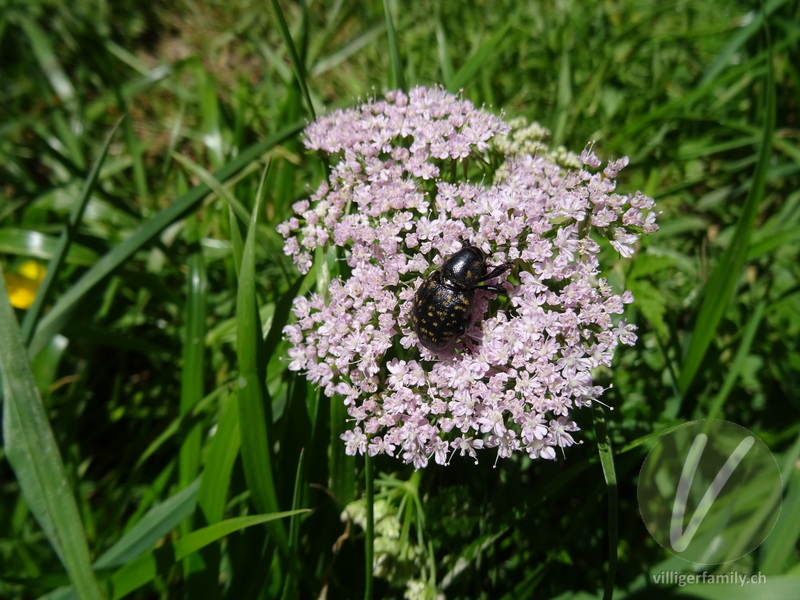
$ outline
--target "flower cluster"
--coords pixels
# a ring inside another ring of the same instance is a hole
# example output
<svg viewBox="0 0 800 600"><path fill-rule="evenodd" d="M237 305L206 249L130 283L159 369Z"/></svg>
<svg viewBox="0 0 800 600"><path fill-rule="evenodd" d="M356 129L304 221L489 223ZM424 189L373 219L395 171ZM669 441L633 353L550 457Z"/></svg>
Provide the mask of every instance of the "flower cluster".
<svg viewBox="0 0 800 600"><path fill-rule="evenodd" d="M477 450L494 448L499 458L522 450L533 458L556 458L556 448L572 445L576 424L568 418L573 407L587 406L602 394L603 388L593 385L592 369L610 365L616 345L635 343L634 327L617 317L632 299L630 292L616 294L601 276L599 257L605 239L623 258L631 255L639 235L657 230L651 197L615 194L615 178L628 159L609 162L604 169L589 148L578 156L519 151L512 129L501 118L439 89L418 88L323 117L306 128L307 146L339 159L313 196L294 205L297 215L279 226L286 249L302 273L311 269L314 249L331 244L341 248L349 274L332 280L326 293L295 298L293 309L296 321L283 330L291 344L289 369L302 372L329 396L341 396L354 425L343 437L348 453L390 454L422 468L432 459L444 466L456 452L477 459ZM513 262L513 270L492 282L504 286L506 297L476 290L470 326L452 350L438 356L419 345L411 324L411 303L420 281L466 243L481 248L491 264Z"/></svg>

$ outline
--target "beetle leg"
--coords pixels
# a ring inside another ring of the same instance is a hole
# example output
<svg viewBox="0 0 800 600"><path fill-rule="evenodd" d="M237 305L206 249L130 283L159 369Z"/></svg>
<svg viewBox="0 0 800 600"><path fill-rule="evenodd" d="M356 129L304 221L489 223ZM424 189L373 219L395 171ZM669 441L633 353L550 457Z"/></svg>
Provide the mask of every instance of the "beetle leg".
<svg viewBox="0 0 800 600"><path fill-rule="evenodd" d="M513 266L511 262L507 263L504 263L495 267L486 275L479 280L481 281L485 281L493 278L509 270Z"/></svg>
<svg viewBox="0 0 800 600"><path fill-rule="evenodd" d="M501 286L497 285L484 285L482 286L474 286L473 290L485 291L489 291L493 292L497 294L501 294L506 295L507 293L506 289Z"/></svg>

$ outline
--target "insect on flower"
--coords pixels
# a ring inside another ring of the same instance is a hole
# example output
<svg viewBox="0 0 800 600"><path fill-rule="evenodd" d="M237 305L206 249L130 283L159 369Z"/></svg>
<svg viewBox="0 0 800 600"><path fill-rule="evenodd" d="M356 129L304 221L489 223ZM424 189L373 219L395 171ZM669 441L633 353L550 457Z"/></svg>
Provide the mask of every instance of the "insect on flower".
<svg viewBox="0 0 800 600"><path fill-rule="evenodd" d="M506 263L493 267L487 265L485 256L478 247L465 245L462 249L448 257L439 269L431 273L420 285L414 297L412 311L412 324L422 346L436 353L446 351L464 334L469 324L475 290L483 290L498 293L504 293L505 289L497 285L477 285L498 276L510 269L512 264Z"/></svg>
<svg viewBox="0 0 800 600"><path fill-rule="evenodd" d="M302 373L327 396L341 398L353 426L341 435L347 454L390 455L421 469L431 461L446 466L456 452L473 458L492 450L501 459L520 451L535 459L556 459L558 449L574 444L572 412L597 400L606 388L593 382L593 369L610 366L617 346L635 342L634 326L620 316L633 298L631 292L614 290L605 277L607 266L600 259L602 237L623 256L631 255L640 236L657 230L652 199L639 192L625 196L616 190L616 176L629 162L624 157L605 164L588 147L580 155L547 149L545 130L510 121L437 88L414 88L323 116L306 128L306 147L335 159L328 177L309 197L294 204L295 214L277 228L301 274L311 271L317 251L338 246L348 266L324 291L295 297L292 311L296 320L285 326L290 370ZM465 352L451 352L476 329L481 342ZM491 309L478 290L509 297ZM502 281L513 265L516 269L513 288ZM428 350L442 360L429 360Z"/></svg>

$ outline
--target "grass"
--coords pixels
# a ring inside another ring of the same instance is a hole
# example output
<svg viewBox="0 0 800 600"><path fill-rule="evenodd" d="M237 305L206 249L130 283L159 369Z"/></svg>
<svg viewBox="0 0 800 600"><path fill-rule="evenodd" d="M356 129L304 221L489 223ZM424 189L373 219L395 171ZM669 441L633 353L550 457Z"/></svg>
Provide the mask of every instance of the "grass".
<svg viewBox="0 0 800 600"><path fill-rule="evenodd" d="M405 3L224 3L44 2L8 3L0 15L0 266L10 276L32 258L49 268L32 308L11 310L0 292L0 362L3 384L3 446L0 452L0 597L274 598L356 597L400 597L411 578L452 598L800 597L797 550L800 533L800 403L800 182L798 10L789 0L761 4L717 2ZM617 354L614 371L597 374L615 410L578 413L584 443L559 461L461 462L417 472L382 456L374 460L375 548L393 543L373 581L365 566L365 519L342 522L342 510L365 495L365 461L346 456L338 435L347 427L345 410L288 369L281 332L296 294L325 289L341 267L334 254L319 255L309 276L297 274L274 229L324 176L325 166L302 146L301 128L311 118L392 87L441 84L478 104L539 121L553 131L553 141L578 151L591 139L602 157L631 156L622 185L656 197L661 229L611 277L636 295L627 317L639 326L639 343ZM784 481L783 509L773 533L755 553L709 571L765 574L768 581L755 587L655 585L652 573L692 570L651 539L639 516L635 484L646 452L666 429L697 418L725 418L755 431L774 453ZM397 524L397 538L385 538L380 524Z"/></svg>

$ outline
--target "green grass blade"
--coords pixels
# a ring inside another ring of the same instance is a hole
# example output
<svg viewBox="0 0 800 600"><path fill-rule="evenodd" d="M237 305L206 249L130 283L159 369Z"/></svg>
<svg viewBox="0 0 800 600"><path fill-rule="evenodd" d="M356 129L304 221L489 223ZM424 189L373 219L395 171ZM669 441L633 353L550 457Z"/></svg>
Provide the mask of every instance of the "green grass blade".
<svg viewBox="0 0 800 600"><path fill-rule="evenodd" d="M280 519L289 518L296 514L309 513L308 508L265 515L259 515L231 518L195 531L179 540L175 544L176 555L180 558L205 546L229 534L247 527Z"/></svg>
<svg viewBox="0 0 800 600"><path fill-rule="evenodd" d="M772 154L772 140L774 132L776 104L774 75L771 68L767 70L764 129L753 179L743 210L735 231L734 237L705 287L702 304L697 316L690 343L685 355L678 383L681 394L686 394L699 370L719 324L728 307L740 277L749 248L749 240L757 218L761 201L763 197Z"/></svg>
<svg viewBox="0 0 800 600"><path fill-rule="evenodd" d="M95 569L118 568L132 561L154 547L157 542L173 530L192 513L197 503L200 480L196 481L159 504L154 506L112 546L98 558L94 564Z"/></svg>
<svg viewBox="0 0 800 600"><path fill-rule="evenodd" d="M800 452L800 436L792 447L782 457L782 474L785 491L780 513L773 529L765 541L761 549L761 559L759 570L769 576L779 575L785 572L787 568L797 564L796 551L797 545L800 540L800 469L797 465L797 459Z"/></svg>
<svg viewBox="0 0 800 600"><path fill-rule="evenodd" d="M390 54L390 80L388 82L390 89L395 89L406 90L406 85L400 55L397 33L394 27L392 16L392 0L383 0L389 50Z"/></svg>
<svg viewBox="0 0 800 600"><path fill-rule="evenodd" d="M135 464L135 469L139 469L157 452L168 442L179 436L182 436L184 431L189 431L192 421L202 418L202 415L208 412L211 406L216 402L218 397L224 394L226 390L220 387L215 389L206 396L198 401L193 407L191 411L185 414L180 414L168 424L164 426L160 433L153 440L141 453L138 457Z"/></svg>
<svg viewBox="0 0 800 600"><path fill-rule="evenodd" d="M553 128L552 138L554 144L562 144L564 140L564 135L570 114L575 108L573 97L572 80L573 82L571 59L571 54L565 45L561 53L558 70L558 90L556 104L556 109L555 124Z"/></svg>
<svg viewBox="0 0 800 600"><path fill-rule="evenodd" d="M122 90L116 87L115 92L120 113L128 116L123 119L123 130L127 149L130 154L131 166L136 189L137 198L147 198L152 196L148 186L147 168L144 157L147 150L146 146L140 138L138 137L134 127L133 120L130 116L128 106L123 96Z"/></svg>
<svg viewBox="0 0 800 600"><path fill-rule="evenodd" d="M305 65L298 54L290 32L282 11L277 0L271 0L272 5L277 18L278 27L284 42L289 53L296 79L300 88L310 116L312 120L316 119L316 115L307 85L306 80L306 70Z"/></svg>
<svg viewBox="0 0 800 600"><path fill-rule="evenodd" d="M290 286L277 302L269 329L265 338L266 358L269 364L283 336L283 329L289 322L291 315L291 309L294 299L306 281L306 276L299 276Z"/></svg>
<svg viewBox="0 0 800 600"><path fill-rule="evenodd" d="M200 242L199 225L191 217L188 221L189 233L194 250L188 258L188 294L185 313L185 333L183 343L183 362L182 366L180 411L182 416L187 416L204 395L205 365L206 301L208 289L204 258ZM179 461L179 480L181 487L186 486L196 479L199 468L201 448L201 427L196 423L186 433L180 450Z"/></svg>
<svg viewBox="0 0 800 600"><path fill-rule="evenodd" d="M273 472L273 463L269 423L271 419L268 405L270 401L265 384L262 327L259 315L255 287L255 242L261 194L259 189L243 251L237 298L237 354L239 366L238 391L242 458L245 476L254 504L259 512L268 513L278 511L278 497ZM275 523L270 529L271 535L284 550L288 547L286 532L280 523Z"/></svg>
<svg viewBox="0 0 800 600"><path fill-rule="evenodd" d="M325 74L346 61L363 49L371 44L381 37L384 33L385 25L383 23L372 26L360 33L340 49L320 59L311 66L310 73L312 78Z"/></svg>
<svg viewBox="0 0 800 600"><path fill-rule="evenodd" d="M766 19L787 0L772 0L762 5L764 10L755 13L754 18L740 28L730 39L714 60L709 63L699 84L701 86L708 84L730 65L735 63L735 58L745 44L754 37L763 26Z"/></svg>
<svg viewBox="0 0 800 600"><path fill-rule="evenodd" d="M105 160L111 143L122 120L118 120L108 135L92 168L83 187L83 191L74 206L65 229L58 241L51 260L46 270L46 274L33 303L25 316L21 327L22 335L26 345L30 345L39 317L56 279L60 273L74 237L99 176L101 167Z"/></svg>
<svg viewBox="0 0 800 600"><path fill-rule="evenodd" d="M47 78L50 84L62 103L69 104L76 96L76 91L70 79L62 66L52 45L53 38L40 28L36 22L24 16L18 16L19 24L27 36L34 54L41 69Z"/></svg>
<svg viewBox="0 0 800 600"><path fill-rule="evenodd" d="M140 250L152 241L171 224L197 209L210 189L205 185L199 185L184 194L168 207L143 224L127 239L107 254L90 269L57 301L49 312L41 319L30 345L30 352L33 356L46 345L49 339L62 329L85 296L91 292L96 286ZM226 181L276 145L295 134L305 125L301 121L287 126L272 136L246 149L218 172L217 179L222 182Z"/></svg>
<svg viewBox="0 0 800 600"><path fill-rule="evenodd" d="M693 111L695 106L721 85L732 85L746 77L754 77L759 74L756 69L762 68L762 63L767 61L768 57L765 53L742 65L729 66L727 71L719 76L718 80L702 86L697 86L678 97L653 106L650 111L639 116L628 120L607 143L607 148L625 148L635 136L652 125L677 116L683 117Z"/></svg>
<svg viewBox="0 0 800 600"><path fill-rule="evenodd" d="M627 452L643 445L650 445L654 444L663 436L683 426L683 422L640 437L628 443L619 450L619 454Z"/></svg>
<svg viewBox="0 0 800 600"><path fill-rule="evenodd" d="M238 273L241 267L241 259L243 252L243 246L242 231L239 225L234 208L229 205L229 224L232 249L232 253L234 264L235 272Z"/></svg>
<svg viewBox="0 0 800 600"><path fill-rule="evenodd" d="M81 598L104 598L90 565L89 550L78 508L64 465L34 379L25 345L8 298L4 281L0 268L0 374L2 378L3 402L3 449L6 459L13 469L21 491L31 512L36 518L59 557Z"/></svg>
<svg viewBox="0 0 800 600"><path fill-rule="evenodd" d="M209 524L217 522L222 519L234 465L240 449L239 410L239 404L234 399L226 402L215 433L211 441L208 458L202 474L198 498L198 504L205 520Z"/></svg>
<svg viewBox="0 0 800 600"><path fill-rule="evenodd" d="M305 453L301 449L296 471L292 505L293 510L298 510L305 501L305 490L308 483L306 480L305 457ZM300 531L300 520L297 516L293 516L290 520L290 539L292 548L297 549Z"/></svg>
<svg viewBox="0 0 800 600"><path fill-rule="evenodd" d="M175 154L174 158L192 174L196 176L218 196L228 204L243 224L249 223L250 213L244 205L210 172L188 158L179 154Z"/></svg>
<svg viewBox="0 0 800 600"><path fill-rule="evenodd" d="M166 574L173 565L189 555L234 532L259 524L274 522L300 512L308 512L308 508L303 510L232 518L194 531L171 544L145 554L124 566L112 575L113 599L121 598L151 581L160 575Z"/></svg>
<svg viewBox="0 0 800 600"><path fill-rule="evenodd" d="M722 407L744 368L746 360L750 352L755 336L759 329L766 305L765 301L760 301L756 306L743 332L740 343L733 361L727 370L722 387L703 414L698 414L696 418L717 419L722 418Z"/></svg>
<svg viewBox="0 0 800 600"><path fill-rule="evenodd" d="M512 21L509 19L503 27L498 30L473 53L455 74L450 81L448 85L448 90L455 93L467 86L486 63L490 57L496 54L498 47L506 37Z"/></svg>
<svg viewBox="0 0 800 600"><path fill-rule="evenodd" d="M222 414L210 443L206 463L202 473L198 501L199 514L195 514L195 524L204 526L216 523L222 520L231 484L231 475L240 450L239 417L238 404L234 398L227 398L222 408ZM211 546L202 550L198 560L202 560L204 567L201 571L195 571L188 582L187 597L206 597L210 599L218 598L222 595L216 583L219 579L222 562L222 552L218 546Z"/></svg>
<svg viewBox="0 0 800 600"><path fill-rule="evenodd" d="M796 226L782 231L779 231L768 237L756 243L751 244L746 260L751 261L761 257L787 245L795 242L800 239L800 227Z"/></svg>
<svg viewBox="0 0 800 600"><path fill-rule="evenodd" d="M451 89L451 83L454 73L447 36L441 13L441 8L442 2L439 0L434 4L434 15L435 29L437 44L437 51L439 66L444 84L447 89Z"/></svg>
<svg viewBox="0 0 800 600"><path fill-rule="evenodd" d="M217 85L214 77L206 71L203 65L195 62L194 67L195 76L199 84L200 106L200 112L202 119L201 125L204 144L208 150L208 155L213 168L219 168L224 162L225 152L221 122L221 113L219 100L220 90L217 89Z"/></svg>
<svg viewBox="0 0 800 600"><path fill-rule="evenodd" d="M35 258L43 260L52 260L59 248L59 239L53 236L47 235L38 231L11 227L0 228L0 253ZM89 266L96 262L98 256L96 252L84 246L77 245L73 243L66 253L65 262L73 265Z"/></svg>
<svg viewBox="0 0 800 600"><path fill-rule="evenodd" d="M302 449L297 462L292 501L292 510L300 510L301 505L306 504L307 501L305 492L309 484L306 473L305 462L305 454ZM289 542L292 552L296 555L301 554L300 543L300 527L305 513L297 513L290 518L289 525ZM294 578L287 581L282 594L282 599L287 600L297 597L298 593L298 579Z"/></svg>

